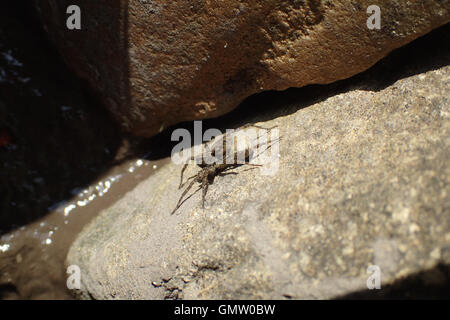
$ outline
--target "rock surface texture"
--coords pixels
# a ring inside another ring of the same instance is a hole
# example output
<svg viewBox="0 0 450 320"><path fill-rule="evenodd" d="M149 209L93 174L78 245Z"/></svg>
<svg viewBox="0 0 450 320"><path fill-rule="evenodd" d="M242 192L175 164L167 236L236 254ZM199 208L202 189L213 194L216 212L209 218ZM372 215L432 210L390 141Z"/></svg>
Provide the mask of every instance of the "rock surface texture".
<svg viewBox="0 0 450 320"><path fill-rule="evenodd" d="M266 90L283 90L289 87L300 87L310 84L327 84L364 71L393 50L450 21L450 0L380 0L375 3L381 8L381 30L369 30L366 23L369 16L367 9L374 2L370 0L353 1L347 0L276 0L268 1L246 0L213 1L205 0L95 0L39 0L36 4L48 33L67 62L78 75L87 80L124 129L136 135L151 136L169 126L183 121L216 117L232 110L248 96ZM66 7L76 4L81 8L81 30L67 30L66 25Z"/></svg>
<svg viewBox="0 0 450 320"><path fill-rule="evenodd" d="M68 254L67 263L81 266L82 284L78 297L101 299L155 299L172 298L195 299L233 299L334 298L367 289L368 267L375 264L380 268L382 286L440 265L448 266L450 262L450 165L450 102L449 98L450 76L448 45L444 61L433 60L434 66L409 70L406 74L393 76L398 60L380 64L361 77L344 81L348 87L319 86L293 90L276 94L274 99L262 98L259 107L270 111L251 115L251 121L267 127L278 125L282 137L279 150L279 170L273 176L264 176L257 170L237 169L238 175L219 176L209 188L205 208L201 209L201 191L188 199L174 215L170 214L181 194L178 188L181 166L171 163L163 167L110 208L105 210L81 233ZM396 58L406 64L411 53L429 45L422 43ZM426 279L431 283L445 282L445 274L438 270ZM322 93L312 101L304 102L313 91ZM190 165L185 176L193 175L199 168ZM439 43L431 52L437 52L443 48ZM420 66L424 62L426 55L418 58Z"/></svg>

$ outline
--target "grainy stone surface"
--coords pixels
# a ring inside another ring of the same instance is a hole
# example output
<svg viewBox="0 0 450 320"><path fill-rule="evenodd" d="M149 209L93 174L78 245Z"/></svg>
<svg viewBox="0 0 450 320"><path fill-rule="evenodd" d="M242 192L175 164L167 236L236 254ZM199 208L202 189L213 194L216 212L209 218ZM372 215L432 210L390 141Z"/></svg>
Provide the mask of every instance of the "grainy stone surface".
<svg viewBox="0 0 450 320"><path fill-rule="evenodd" d="M446 0L380 0L375 3L381 8L382 30L369 30L366 25L368 7L373 4L373 0L349 1L310 0L300 1L275 0L269 1L246 0L211 1L207 0L179 0L175 1L157 0L41 0L36 2L46 29L68 64L96 90L106 106L114 115L123 128L137 135L150 136L171 125L188 120L210 118L225 114L236 107L246 97L265 90L283 90L289 87L301 87L308 84L323 84L346 78L365 70L393 50L450 21L450 2ZM66 28L66 8L74 3L82 9L82 31L71 31Z"/></svg>
<svg viewBox="0 0 450 320"><path fill-rule="evenodd" d="M174 215L170 215L182 191L177 190L181 167L173 164L167 165L126 195L112 207L102 212L80 235L69 252L67 264L79 264L82 274L82 286L79 297L101 299L122 298L156 299L169 298L198 299L227 298L240 299L333 298L366 289L367 267L374 264L381 268L382 288L392 282L437 266L450 264L450 165L450 103L449 99L450 75L447 52L441 65L417 72L420 67L402 76L387 77L385 71L394 69L396 64L381 64L376 71L350 82L345 90L322 87L318 91L330 90L311 103L304 101L308 91L314 92L317 88L305 88L278 95L275 101L260 99L261 108L274 104L266 115L251 116L251 120L267 127L278 124L281 133L279 170L274 176L263 176L256 170L237 169L238 175L218 177L208 191L205 210L201 208L201 192L188 199ZM409 53L416 52L417 46L396 59L407 63ZM439 282L443 276L438 270L434 277ZM196 172L196 167L190 166L187 176Z"/></svg>

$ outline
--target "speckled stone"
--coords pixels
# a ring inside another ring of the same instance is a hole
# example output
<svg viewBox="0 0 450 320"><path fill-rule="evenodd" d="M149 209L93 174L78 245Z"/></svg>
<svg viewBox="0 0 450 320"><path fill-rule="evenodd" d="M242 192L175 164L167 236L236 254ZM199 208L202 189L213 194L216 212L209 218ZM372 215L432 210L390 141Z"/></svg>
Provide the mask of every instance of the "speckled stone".
<svg viewBox="0 0 450 320"><path fill-rule="evenodd" d="M376 0L381 10L381 30L370 30L367 26L367 8L375 3L371 0L309 0L303 1L281 0L262 1L258 0L229 0L225 1L189 0L168 1L164 0L38 0L36 4L49 35L69 66L90 85L124 129L136 135L151 136L172 125L183 121L216 117L234 109L248 96L266 90L281 90L313 84L325 84L352 76L367 69L393 50L450 21L450 2L445 0L416 0ZM81 30L67 30L66 25L66 7L79 4L82 14Z"/></svg>
<svg viewBox="0 0 450 320"><path fill-rule="evenodd" d="M285 92L272 99L260 99L269 108L265 115L251 116L251 120L267 127L279 125L281 135L279 172L272 176L264 176L253 170L238 169L239 174L220 177L209 187L205 207L202 211L200 192L188 199L174 215L170 214L182 192L177 190L181 167L172 163L165 166L108 209L103 211L80 235L69 252L67 264L78 264L83 272L81 296L99 299L122 298L158 299L169 298L198 299L261 299L306 298L325 299L339 297L366 289L367 268L374 264L380 267L382 288L390 283L450 262L450 139L450 71L447 52L444 65L410 70L405 74L387 77L385 72L396 67L392 64L377 66L376 70L358 79L351 79L344 88L330 86ZM322 92L314 99L304 101L308 91ZM187 175L195 173L196 167L190 166ZM405 64L410 51L400 58Z"/></svg>

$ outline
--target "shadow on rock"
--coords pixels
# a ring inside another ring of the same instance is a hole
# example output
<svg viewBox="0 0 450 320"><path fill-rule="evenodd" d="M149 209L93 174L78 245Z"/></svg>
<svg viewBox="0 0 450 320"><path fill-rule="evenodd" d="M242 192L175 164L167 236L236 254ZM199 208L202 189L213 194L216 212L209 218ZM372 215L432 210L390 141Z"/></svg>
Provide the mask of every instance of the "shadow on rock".
<svg viewBox="0 0 450 320"><path fill-rule="evenodd" d="M305 108L339 94L354 90L379 91L404 78L429 71L438 69L443 66L450 64L450 23L414 41L403 47L393 51L390 55L380 61L368 70L353 77L325 85L310 85L300 88L291 88L281 92L269 91L253 95L244 100L239 107L227 114L218 118L203 120L202 125L204 131L210 128L217 128L223 132L228 128L237 128L247 123L258 121L266 121L294 113L300 109ZM194 122L185 122L171 127L152 139L137 140L134 149L139 154L140 150L154 150L148 153L143 152L139 155L153 160L169 157L172 149L179 141L171 141L171 133L178 128L186 129L194 136Z"/></svg>
<svg viewBox="0 0 450 320"><path fill-rule="evenodd" d="M444 264L440 264L433 268L417 273L396 281L391 284L383 286L378 290L364 290L357 292L355 292L336 298L340 300L365 300L388 299L450 299L450 265Z"/></svg>

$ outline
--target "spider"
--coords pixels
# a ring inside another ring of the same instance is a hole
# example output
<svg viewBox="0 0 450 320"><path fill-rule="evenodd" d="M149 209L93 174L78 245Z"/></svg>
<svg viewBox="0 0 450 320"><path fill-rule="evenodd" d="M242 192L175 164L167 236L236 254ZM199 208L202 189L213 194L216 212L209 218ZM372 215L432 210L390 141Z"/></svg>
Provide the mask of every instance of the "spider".
<svg viewBox="0 0 450 320"><path fill-rule="evenodd" d="M190 183L182 193L176 206L171 214L172 214L187 200L202 188L202 209L204 209L205 199L209 185L213 183L216 176L224 176L230 174L235 175L239 174L230 170L234 169L243 165L252 166L249 170L264 166L261 164L253 164L249 162L253 159L253 149L247 145L245 149L240 151L236 150L235 145L230 145L233 147L232 154L227 153L227 147L230 147L229 142L234 143L235 132L224 134L222 140L222 145L218 144L214 144L211 152L203 154L199 157L192 156L183 166L181 172L179 189L181 189L188 181L192 179ZM201 169L194 175L190 177L183 184L183 174L189 164L189 162L195 160L197 164ZM252 127L269 131L276 127L266 128L250 124L242 126L241 130L248 127ZM200 186L193 194L186 198L183 197L191 190L195 183L199 183ZM218 157L221 152L222 158ZM269 145L264 151L271 147Z"/></svg>

